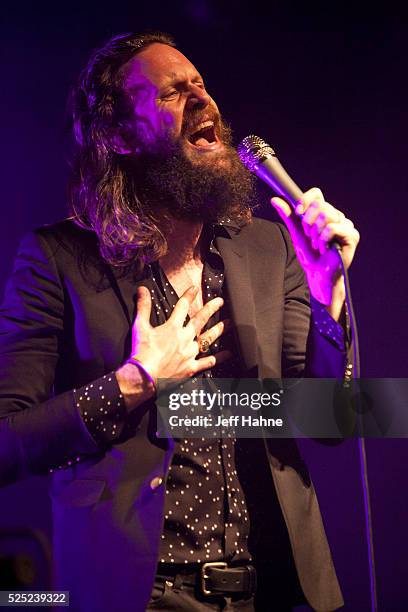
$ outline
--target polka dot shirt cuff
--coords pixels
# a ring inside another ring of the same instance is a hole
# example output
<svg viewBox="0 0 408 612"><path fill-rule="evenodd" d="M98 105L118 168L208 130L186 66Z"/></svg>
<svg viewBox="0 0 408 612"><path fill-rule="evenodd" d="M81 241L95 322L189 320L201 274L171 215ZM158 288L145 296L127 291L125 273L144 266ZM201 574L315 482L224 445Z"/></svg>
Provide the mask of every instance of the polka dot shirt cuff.
<svg viewBox="0 0 408 612"><path fill-rule="evenodd" d="M314 298L311 295L311 307L314 324L321 335L327 339L339 349L339 350L344 352L346 350L345 333L341 325L333 319L324 306Z"/></svg>
<svg viewBox="0 0 408 612"><path fill-rule="evenodd" d="M123 397L121 393L114 373L112 372L78 389L74 389L74 400L84 422L92 436L99 445L104 446L110 445L119 439L121 433L126 421L127 413Z"/></svg>

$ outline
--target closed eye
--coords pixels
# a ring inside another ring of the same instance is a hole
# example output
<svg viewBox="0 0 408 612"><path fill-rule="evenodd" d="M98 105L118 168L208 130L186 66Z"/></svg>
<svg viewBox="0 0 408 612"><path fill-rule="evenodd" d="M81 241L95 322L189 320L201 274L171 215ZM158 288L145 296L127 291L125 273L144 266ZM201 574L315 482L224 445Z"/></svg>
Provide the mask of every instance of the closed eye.
<svg viewBox="0 0 408 612"><path fill-rule="evenodd" d="M161 95L159 99L164 100L171 99L178 95L179 92L175 90L172 90Z"/></svg>
<svg viewBox="0 0 408 612"><path fill-rule="evenodd" d="M164 101L173 99L180 94L182 89L184 89L184 87L180 87L180 90L176 89L172 89L168 91L163 92L158 99L160 100L164 100ZM199 81L195 81L194 84L197 88L198 87L204 91L206 90L205 85L201 80ZM187 87L186 85L186 89L187 91Z"/></svg>

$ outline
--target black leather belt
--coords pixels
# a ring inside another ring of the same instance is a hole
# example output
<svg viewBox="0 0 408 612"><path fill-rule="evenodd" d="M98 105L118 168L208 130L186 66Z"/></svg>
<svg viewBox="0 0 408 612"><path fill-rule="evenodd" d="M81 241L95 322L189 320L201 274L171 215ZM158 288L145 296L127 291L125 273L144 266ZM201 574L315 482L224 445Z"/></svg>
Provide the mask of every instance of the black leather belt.
<svg viewBox="0 0 408 612"><path fill-rule="evenodd" d="M250 597L255 594L256 588L256 569L251 565L235 567L228 567L227 562L217 561L205 563L192 572L187 565L181 566L179 572L177 566L170 564L160 564L158 568L157 576L162 577L167 580L173 578L179 574L183 574L182 579L182 584L196 587L204 595L225 595L227 596L239 594L243 597Z"/></svg>

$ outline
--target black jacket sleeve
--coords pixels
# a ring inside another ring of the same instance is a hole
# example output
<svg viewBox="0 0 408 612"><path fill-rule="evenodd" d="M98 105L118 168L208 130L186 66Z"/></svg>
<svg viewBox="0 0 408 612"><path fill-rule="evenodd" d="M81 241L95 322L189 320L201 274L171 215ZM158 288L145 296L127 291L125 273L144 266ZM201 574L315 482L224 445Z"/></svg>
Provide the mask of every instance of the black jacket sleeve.
<svg viewBox="0 0 408 612"><path fill-rule="evenodd" d="M0 310L0 484L7 484L29 475L45 473L64 464L69 465L102 450L87 428L74 394L81 395L82 389L68 391L53 397L53 384L62 344L64 340L63 328L64 312L64 288L55 260L45 239L37 232L26 236L20 246L11 277L7 285L3 304ZM115 435L119 435L125 421L125 406L120 399L120 388L114 384L110 386L112 408L116 424Z"/></svg>

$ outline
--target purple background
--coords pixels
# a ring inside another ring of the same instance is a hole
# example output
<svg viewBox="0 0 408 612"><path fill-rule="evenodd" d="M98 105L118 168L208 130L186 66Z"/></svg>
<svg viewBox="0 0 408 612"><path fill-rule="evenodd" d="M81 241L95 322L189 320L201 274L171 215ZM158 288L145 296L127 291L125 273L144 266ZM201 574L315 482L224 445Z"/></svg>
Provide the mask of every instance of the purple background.
<svg viewBox="0 0 408 612"><path fill-rule="evenodd" d="M66 94L91 49L115 33L153 28L172 32L181 48L203 73L208 89L235 130L236 142L251 132L272 143L280 158L302 187L321 186L328 200L351 216L362 235L358 256L350 272L360 335L363 376L407 377L407 291L404 279L407 256L405 229L408 221L406 127L408 19L400 7L333 8L332 3L304 3L303 8L287 2L271 2L268 10L258 2L174 1L168 3L136 2L94 3L56 3L50 13L36 3L2 8L2 87L1 108L2 136L0 188L3 214L0 283L3 289L20 237L33 227L59 219L66 215L65 190L69 141L65 128ZM312 442L302 442L318 492L348 611L369 611L367 560L357 443L353 440L331 449ZM380 610L401 611L408 609L406 552L408 548L407 527L408 509L406 483L408 452L405 440L369 440L367 444ZM35 479L0 490L0 528L25 525L51 530L44 479ZM262 215L270 214L266 203Z"/></svg>

